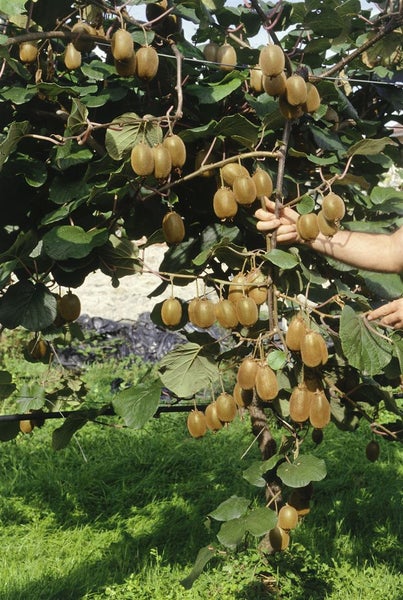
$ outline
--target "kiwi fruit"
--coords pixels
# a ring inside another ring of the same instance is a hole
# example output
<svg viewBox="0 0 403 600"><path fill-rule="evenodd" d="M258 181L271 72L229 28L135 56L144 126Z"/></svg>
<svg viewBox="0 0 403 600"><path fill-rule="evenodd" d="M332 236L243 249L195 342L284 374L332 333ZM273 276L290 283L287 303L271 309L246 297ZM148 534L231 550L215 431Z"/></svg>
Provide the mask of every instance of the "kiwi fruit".
<svg viewBox="0 0 403 600"><path fill-rule="evenodd" d="M217 62L217 58L219 47L217 43L210 41L204 46L203 51L203 55L206 61L213 62Z"/></svg>
<svg viewBox="0 0 403 600"><path fill-rule="evenodd" d="M240 272L234 276L229 285L228 292L228 299L236 305L238 299L244 296L247 290L247 286L245 285L247 282L247 277L244 273Z"/></svg>
<svg viewBox="0 0 403 600"><path fill-rule="evenodd" d="M37 42L33 41L27 41L19 44L19 58L21 62L30 64L36 61L38 55L38 51Z"/></svg>
<svg viewBox="0 0 403 600"><path fill-rule="evenodd" d="M151 175L154 171L154 156L152 148L148 144L141 142L134 146L131 152L131 165L134 172L139 176L147 176Z"/></svg>
<svg viewBox="0 0 403 600"><path fill-rule="evenodd" d="M285 530L289 530L293 529L297 526L298 522L298 513L294 506L287 504L282 506L278 514L277 526Z"/></svg>
<svg viewBox="0 0 403 600"><path fill-rule="evenodd" d="M207 425L205 416L203 412L196 409L190 412L187 419L187 427L189 432L191 436L195 438L199 438L204 436L207 430Z"/></svg>
<svg viewBox="0 0 403 600"><path fill-rule="evenodd" d="M221 219L232 218L237 214L238 208L238 204L236 201L235 196L233 192L230 188L224 187L220 187L214 195L213 200L213 209L216 216Z"/></svg>
<svg viewBox="0 0 403 600"><path fill-rule="evenodd" d="M91 26L89 24L82 21L79 21L72 26L72 32L78 35L72 41L77 51L85 53L91 52L95 46L95 42L90 39L85 39L81 37L82 34L92 36L97 34L96 30Z"/></svg>
<svg viewBox="0 0 403 600"><path fill-rule="evenodd" d="M152 148L154 159L154 176L156 179L163 180L167 178L170 173L172 168L172 164L171 155L167 148L161 143L156 145Z"/></svg>
<svg viewBox="0 0 403 600"><path fill-rule="evenodd" d="M221 326L228 329L232 329L236 327L239 323L234 304L230 300L226 299L222 299L215 304L215 315L216 319Z"/></svg>
<svg viewBox="0 0 403 600"><path fill-rule="evenodd" d="M182 217L175 211L170 211L164 215L162 223L162 229L165 240L168 244L176 244L182 242L185 236L185 229Z"/></svg>
<svg viewBox="0 0 403 600"><path fill-rule="evenodd" d="M305 241L311 241L315 239L319 234L319 228L317 216L315 213L308 213L299 216L296 224L298 235Z"/></svg>
<svg viewBox="0 0 403 600"><path fill-rule="evenodd" d="M341 220L345 214L345 204L342 198L338 195L332 192L324 196L322 203L322 209L324 217L329 221Z"/></svg>
<svg viewBox="0 0 403 600"><path fill-rule="evenodd" d="M59 303L58 308L60 315L67 323L75 321L80 315L81 313L81 305L79 297L75 294L70 291L61 297Z"/></svg>
<svg viewBox="0 0 403 600"><path fill-rule="evenodd" d="M220 65L220 69L224 71L232 71L237 63L237 56L234 47L227 43L225 43L218 48L217 55L217 61Z"/></svg>
<svg viewBox="0 0 403 600"><path fill-rule="evenodd" d="M238 369L237 376L237 381L241 388L245 390L250 390L254 388L256 376L258 369L258 364L256 360L251 357L246 357L241 363Z"/></svg>
<svg viewBox="0 0 403 600"><path fill-rule="evenodd" d="M34 360L38 360L38 361L42 360L47 356L49 349L48 343L43 339L39 339L35 337L28 341L26 351L28 356Z"/></svg>
<svg viewBox="0 0 403 600"><path fill-rule="evenodd" d="M331 412L330 404L324 392L325 391L317 391L312 395L311 399L309 415L309 420L312 426L317 429L323 429L330 422Z"/></svg>
<svg viewBox="0 0 403 600"><path fill-rule="evenodd" d="M307 97L305 101L302 106L303 111L307 113L313 113L319 109L321 101L319 93L315 85L309 82L306 82L307 93Z"/></svg>
<svg viewBox="0 0 403 600"><path fill-rule="evenodd" d="M176 326L180 323L182 316L182 306L180 302L177 298L172 297L165 300L162 305L161 310L161 318L164 325L172 327Z"/></svg>
<svg viewBox="0 0 403 600"><path fill-rule="evenodd" d="M198 326L196 314L196 308L200 300L201 299L197 297L189 301L188 306L188 314L189 322L196 326Z"/></svg>
<svg viewBox="0 0 403 600"><path fill-rule="evenodd" d="M274 97L277 96L281 96L285 93L286 87L286 82L287 78L284 72L282 72L277 75L271 77L263 76L262 81L263 88L265 92L269 95Z"/></svg>
<svg viewBox="0 0 403 600"><path fill-rule="evenodd" d="M249 172L244 166L237 162L233 162L225 165L220 169L220 173L222 178L226 184L232 187L234 182L235 178L243 176L245 177L249 177Z"/></svg>
<svg viewBox="0 0 403 600"><path fill-rule="evenodd" d="M306 494L304 492L303 488L295 488L291 493L288 499L287 503L296 509L299 518L307 515L310 511L310 497Z"/></svg>
<svg viewBox="0 0 403 600"><path fill-rule="evenodd" d="M305 336L306 330L306 325L301 313L293 316L290 322L285 336L285 340L287 348L292 351L300 351L302 338Z"/></svg>
<svg viewBox="0 0 403 600"><path fill-rule="evenodd" d="M159 57L157 52L155 48L151 46L143 46L137 50L136 55L136 73L139 78L148 81L152 80L156 75L158 71L159 61Z"/></svg>
<svg viewBox="0 0 403 600"><path fill-rule="evenodd" d="M330 221L326 219L324 215L323 210L320 210L317 215L319 229L322 234L327 237L331 237L337 232L339 228L336 221Z"/></svg>
<svg viewBox="0 0 403 600"><path fill-rule="evenodd" d="M136 56L134 52L133 53L129 60L125 61L114 60L114 64L117 74L122 77L133 77L136 73Z"/></svg>
<svg viewBox="0 0 403 600"><path fill-rule="evenodd" d="M324 435L323 434L323 430L314 428L312 431L311 436L313 442L317 445L321 444L323 440Z"/></svg>
<svg viewBox="0 0 403 600"><path fill-rule="evenodd" d="M309 391L305 385L301 384L294 388L291 394L289 402L289 410L290 418L296 423L302 423L308 420L309 416L311 397Z"/></svg>
<svg viewBox="0 0 403 600"><path fill-rule="evenodd" d="M222 392L216 399L217 417L218 415L219 420L225 423L233 421L237 413L237 406L235 401L232 395L226 392Z"/></svg>
<svg viewBox="0 0 403 600"><path fill-rule="evenodd" d="M251 297L245 296L241 296L237 301L235 305L236 313L240 324L246 327L251 327L257 322L258 318L258 308L256 302Z"/></svg>
<svg viewBox="0 0 403 600"><path fill-rule="evenodd" d="M68 43L65 50L64 57L64 62L65 66L68 70L72 70L77 69L81 66L82 58L81 52L77 50L73 43Z"/></svg>
<svg viewBox="0 0 403 600"><path fill-rule="evenodd" d="M276 526L269 531L269 541L272 548L274 552L279 552L285 550L289 546L290 538L289 534L285 530L278 526Z"/></svg>
<svg viewBox="0 0 403 600"><path fill-rule="evenodd" d="M321 335L317 332L309 330L305 334L302 339L300 348L302 361L307 366L313 368L325 364L327 361L327 348L324 340Z"/></svg>
<svg viewBox="0 0 403 600"><path fill-rule="evenodd" d="M259 167L253 174L252 178L255 184L256 192L256 197L265 196L270 197L273 191L273 182L268 172Z"/></svg>
<svg viewBox="0 0 403 600"><path fill-rule="evenodd" d="M253 91L257 93L262 93L263 91L263 76L261 68L257 65L256 65L250 69L250 86Z"/></svg>
<svg viewBox="0 0 403 600"><path fill-rule="evenodd" d="M236 382L233 389L233 396L236 403L238 407L242 408L252 403L253 397L253 389L246 390L241 387L238 382Z"/></svg>
<svg viewBox="0 0 403 600"><path fill-rule="evenodd" d="M113 58L117 61L124 62L129 61L133 55L134 49L133 39L130 33L126 29L120 28L112 34L111 43L111 50Z"/></svg>
<svg viewBox="0 0 403 600"><path fill-rule="evenodd" d="M215 169L210 169L206 168L209 163L215 162L210 154L206 160L208 154L208 150L204 149L200 149L196 154L195 159L195 172L201 168L205 168L200 174L201 177L212 178L215 174Z"/></svg>
<svg viewBox="0 0 403 600"><path fill-rule="evenodd" d="M248 297L252 298L258 306L266 302L267 298L267 277L263 274L259 268L255 268L246 275L246 281L250 285L246 286L246 290Z"/></svg>
<svg viewBox="0 0 403 600"><path fill-rule="evenodd" d="M270 77L275 76L279 74L284 70L285 66L285 57L284 53L282 49L279 45L268 44L260 51L259 58L259 65L262 71L263 75Z"/></svg>
<svg viewBox="0 0 403 600"><path fill-rule="evenodd" d="M216 431L220 430L223 426L223 422L219 418L217 412L217 405L215 400L206 407L205 412L205 416L207 428L212 431Z"/></svg>
<svg viewBox="0 0 403 600"><path fill-rule="evenodd" d="M163 142L163 146L169 151L171 157L172 167L177 167L182 168L186 161L186 147L184 142L179 136L175 134L171 134L164 138Z"/></svg>
<svg viewBox="0 0 403 600"><path fill-rule="evenodd" d="M195 307L194 312L194 316L197 326L201 328L207 328L212 326L216 320L214 303L210 300L206 298L200 298Z"/></svg>
<svg viewBox="0 0 403 600"><path fill-rule="evenodd" d="M294 74L287 78L285 85L285 96L287 101L289 105L294 106L298 106L304 104L307 100L307 86L305 80L300 75Z"/></svg>
<svg viewBox="0 0 403 600"><path fill-rule="evenodd" d="M248 176L240 176L235 178L233 184L233 191L237 202L242 205L249 205L253 203L257 196L255 183L252 177L248 173Z"/></svg>
<svg viewBox="0 0 403 600"><path fill-rule="evenodd" d="M296 106L289 104L285 96L286 95L279 95L279 109L284 118L288 120L294 120L298 119L303 116L304 112L300 105Z"/></svg>
<svg viewBox="0 0 403 600"><path fill-rule="evenodd" d="M375 463L378 459L380 454L380 448L379 443L375 440L371 440L367 445L365 449L366 458L370 461Z"/></svg>
<svg viewBox="0 0 403 600"><path fill-rule="evenodd" d="M265 364L259 364L256 374L255 381L255 386L256 392L260 399L264 401L270 401L274 399L277 395L279 390L278 385L277 378L274 372L269 365Z"/></svg>
<svg viewBox="0 0 403 600"><path fill-rule="evenodd" d="M22 433L27 434L32 432L34 428L33 422L30 420L20 420L19 423L19 428Z"/></svg>

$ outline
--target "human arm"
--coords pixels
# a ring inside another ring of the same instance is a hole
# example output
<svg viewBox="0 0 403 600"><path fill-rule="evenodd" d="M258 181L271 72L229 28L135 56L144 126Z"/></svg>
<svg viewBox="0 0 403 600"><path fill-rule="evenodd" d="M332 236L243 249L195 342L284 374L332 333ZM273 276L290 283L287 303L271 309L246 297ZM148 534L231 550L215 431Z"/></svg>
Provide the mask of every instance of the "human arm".
<svg viewBox="0 0 403 600"><path fill-rule="evenodd" d="M403 329L403 298L399 298L380 307L368 313L367 318L369 321L373 321L379 319L379 324L392 327L395 329Z"/></svg>
<svg viewBox="0 0 403 600"><path fill-rule="evenodd" d="M263 232L277 231L277 242L282 243L303 243L320 253L358 268L388 273L403 273L403 227L390 234L374 234L341 230L330 238L320 234L312 242L304 242L298 235L296 224L299 214L290 207L280 207L279 217L275 217L275 203L266 199L267 211L261 208L256 211L255 215L258 220L257 229Z"/></svg>

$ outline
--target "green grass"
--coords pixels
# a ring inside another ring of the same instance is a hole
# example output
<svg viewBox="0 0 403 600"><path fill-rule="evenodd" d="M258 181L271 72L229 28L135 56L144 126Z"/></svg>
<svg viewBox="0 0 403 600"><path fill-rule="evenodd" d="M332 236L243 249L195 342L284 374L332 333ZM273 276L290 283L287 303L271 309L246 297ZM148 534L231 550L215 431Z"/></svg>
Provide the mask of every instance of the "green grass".
<svg viewBox="0 0 403 600"><path fill-rule="evenodd" d="M381 441L381 456L377 463L369 463L365 457L365 446L371 435L365 423L353 434L339 431L332 424L326 429L324 443L315 449L310 441L303 444L327 462L328 478L316 484L311 511L293 533L291 546L286 552L264 559L257 549L256 539L236 553L224 553L210 562L191 590L184 590L179 581L190 572L199 548L215 541L216 524L209 530L205 522L207 513L232 494L244 495L261 503L260 492L242 480L241 472L259 453L254 445L244 461L240 457L251 442L248 420L238 420L224 430L195 441L187 434L185 414L163 415L139 432L91 423L77 433L67 449L55 453L51 448L51 433L60 423L49 422L29 435L20 435L11 442L1 444L0 511L0 600L67 600L72 599L98 600L111 598L125 600L260 600L264 599L315 600L400 600L402 587L401 504L402 453L399 445ZM92 402L107 391L110 381L120 374L118 363L91 367L84 377L93 395ZM129 377L136 379L136 367Z"/></svg>

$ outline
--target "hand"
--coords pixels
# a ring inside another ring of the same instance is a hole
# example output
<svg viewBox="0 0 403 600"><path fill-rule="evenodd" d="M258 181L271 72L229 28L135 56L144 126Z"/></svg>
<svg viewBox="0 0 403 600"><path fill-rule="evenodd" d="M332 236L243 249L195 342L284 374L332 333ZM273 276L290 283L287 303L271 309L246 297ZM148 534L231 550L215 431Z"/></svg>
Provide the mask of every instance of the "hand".
<svg viewBox="0 0 403 600"><path fill-rule="evenodd" d="M296 224L299 214L291 208L287 207L280 207L279 217L275 217L275 203L267 198L265 199L267 210L260 208L255 212L255 216L258 220L256 226L259 231L266 232L277 231L277 239L278 243L301 243L302 240L299 238L296 227Z"/></svg>
<svg viewBox="0 0 403 600"><path fill-rule="evenodd" d="M395 329L403 329L403 298L400 298L384 305L372 311L367 315L367 320L372 321L380 318L379 324L392 327Z"/></svg>

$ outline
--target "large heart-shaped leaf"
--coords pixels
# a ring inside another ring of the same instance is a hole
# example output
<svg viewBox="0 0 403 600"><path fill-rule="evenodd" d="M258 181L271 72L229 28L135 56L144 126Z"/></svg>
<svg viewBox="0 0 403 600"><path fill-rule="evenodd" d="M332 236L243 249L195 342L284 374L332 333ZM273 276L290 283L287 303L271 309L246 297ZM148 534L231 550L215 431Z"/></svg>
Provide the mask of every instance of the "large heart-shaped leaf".
<svg viewBox="0 0 403 600"><path fill-rule="evenodd" d="M277 470L277 474L285 485L294 488L304 487L312 481L321 481L326 475L326 465L324 461L312 455L301 455L292 463L287 461L282 463Z"/></svg>
<svg viewBox="0 0 403 600"><path fill-rule="evenodd" d="M160 364L160 377L164 385L170 390L178 396L184 398L192 396L202 389L210 385L211 382L217 379L219 374L218 369L213 357L203 355L203 347L195 343L187 343L177 347L166 355L162 360Z"/></svg>
<svg viewBox="0 0 403 600"><path fill-rule="evenodd" d="M13 329L20 325L31 331L39 331L51 325L55 319L56 315L56 299L43 284L39 283L35 284L28 280L23 280L9 286L5 294L0 300L0 323L7 328Z"/></svg>
<svg viewBox="0 0 403 600"><path fill-rule="evenodd" d="M224 501L214 510L208 515L218 521L227 521L235 519L243 516L246 512L251 501L243 497L239 497L235 495Z"/></svg>
<svg viewBox="0 0 403 600"><path fill-rule="evenodd" d="M94 248L104 245L108 240L109 233L107 229L94 230L87 232L82 228L77 226L62 225L54 228L47 233L43 238L44 249L47 255L56 260L65 260L71 258L79 259L88 256Z"/></svg>
<svg viewBox="0 0 403 600"><path fill-rule="evenodd" d="M154 415L160 402L162 385L159 381L154 380L149 383L143 382L119 392L112 401L113 406L116 414L122 417L127 427L135 429L139 429L143 427L148 420Z"/></svg>

